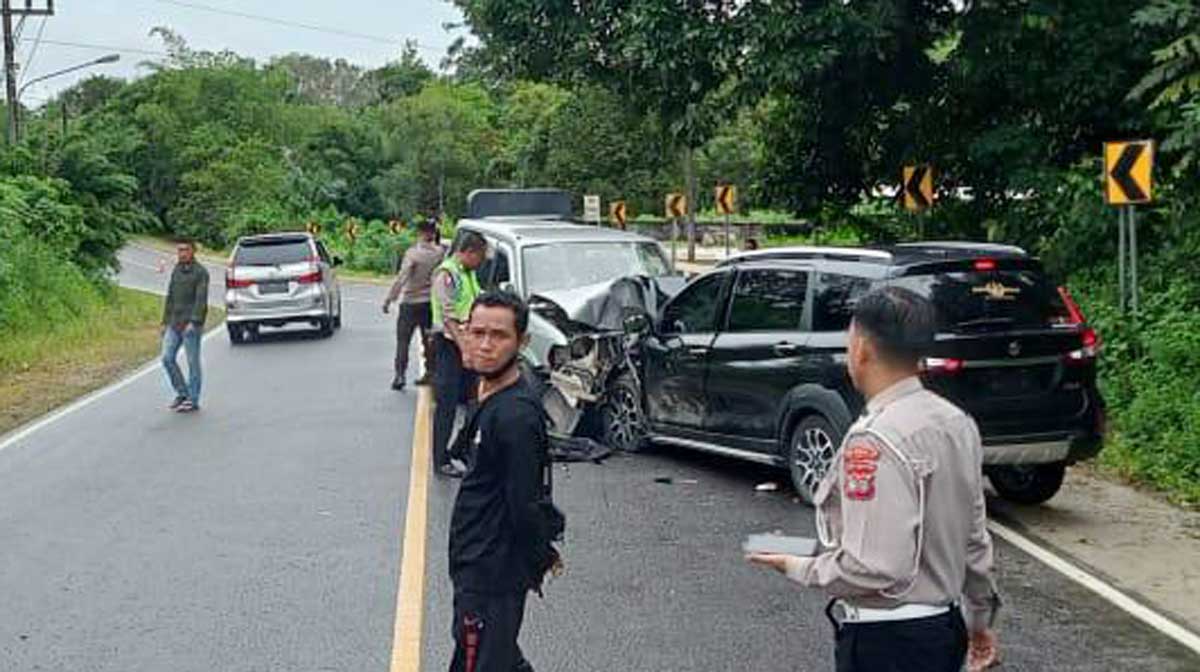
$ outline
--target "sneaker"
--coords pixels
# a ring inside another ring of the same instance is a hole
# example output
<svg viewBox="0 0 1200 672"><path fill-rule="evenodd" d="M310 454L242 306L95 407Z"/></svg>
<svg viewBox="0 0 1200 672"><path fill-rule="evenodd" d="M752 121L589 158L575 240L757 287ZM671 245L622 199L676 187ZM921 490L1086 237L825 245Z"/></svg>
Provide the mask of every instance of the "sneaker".
<svg viewBox="0 0 1200 672"><path fill-rule="evenodd" d="M444 464L437 467L437 474L451 478L463 478L464 473L451 464Z"/></svg>
<svg viewBox="0 0 1200 672"><path fill-rule="evenodd" d="M169 406L168 409L172 411L178 410L181 405L186 401L187 401L187 397L183 396L177 396L174 400Z"/></svg>
<svg viewBox="0 0 1200 672"><path fill-rule="evenodd" d="M428 375L423 375L413 383L417 386L428 386L432 385L432 378Z"/></svg>
<svg viewBox="0 0 1200 672"><path fill-rule="evenodd" d="M405 381L402 379L395 379L391 384L391 389L395 391L403 391L405 388Z"/></svg>
<svg viewBox="0 0 1200 672"><path fill-rule="evenodd" d="M175 410L179 413L191 413L199 410L199 407L190 400L185 399Z"/></svg>

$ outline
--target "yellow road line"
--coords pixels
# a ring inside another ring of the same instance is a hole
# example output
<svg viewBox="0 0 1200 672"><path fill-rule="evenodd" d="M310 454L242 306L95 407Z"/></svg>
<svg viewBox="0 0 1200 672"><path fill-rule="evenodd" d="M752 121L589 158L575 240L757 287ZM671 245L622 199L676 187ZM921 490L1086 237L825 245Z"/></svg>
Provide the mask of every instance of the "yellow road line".
<svg viewBox="0 0 1200 672"><path fill-rule="evenodd" d="M406 516L390 672L420 672L421 668L427 525L428 488L430 472L431 448L430 426L431 406L431 388L420 387L412 443L410 483L406 509Z"/></svg>

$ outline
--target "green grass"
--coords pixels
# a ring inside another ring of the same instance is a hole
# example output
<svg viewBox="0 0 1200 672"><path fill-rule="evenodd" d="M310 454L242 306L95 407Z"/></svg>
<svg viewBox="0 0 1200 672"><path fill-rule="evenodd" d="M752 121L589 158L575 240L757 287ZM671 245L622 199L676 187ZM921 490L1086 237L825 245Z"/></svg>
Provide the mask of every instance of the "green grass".
<svg viewBox="0 0 1200 672"><path fill-rule="evenodd" d="M0 338L0 434L6 433L58 407L114 381L155 357L159 351L162 298L148 293L121 288L113 288L96 301L88 303L73 319L10 331ZM207 327L223 322L224 311L210 307Z"/></svg>

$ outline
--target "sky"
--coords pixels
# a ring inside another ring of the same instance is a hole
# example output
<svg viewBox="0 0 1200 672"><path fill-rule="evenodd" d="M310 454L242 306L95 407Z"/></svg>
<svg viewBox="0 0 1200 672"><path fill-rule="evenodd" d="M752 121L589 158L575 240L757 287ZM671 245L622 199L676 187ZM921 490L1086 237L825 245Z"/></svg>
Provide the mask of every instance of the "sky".
<svg viewBox="0 0 1200 672"><path fill-rule="evenodd" d="M461 22L461 13L446 0L56 0L55 15L44 20L31 17L25 21L17 51L22 85L40 76L118 52L122 59L114 64L98 66L31 85L21 97L26 106L37 107L60 90L95 73L130 78L147 73L138 64L164 52L161 41L148 35L153 27L165 25L184 37L193 49L218 51L226 48L264 63L271 56L297 52L345 60L373 68L397 57L406 38L420 42L419 53L430 66L436 68L453 40L467 31L446 32L442 24ZM321 27L330 33L233 15L254 15L285 23ZM44 7L47 0L34 0L34 5ZM13 6L22 7L24 0L14 0Z"/></svg>

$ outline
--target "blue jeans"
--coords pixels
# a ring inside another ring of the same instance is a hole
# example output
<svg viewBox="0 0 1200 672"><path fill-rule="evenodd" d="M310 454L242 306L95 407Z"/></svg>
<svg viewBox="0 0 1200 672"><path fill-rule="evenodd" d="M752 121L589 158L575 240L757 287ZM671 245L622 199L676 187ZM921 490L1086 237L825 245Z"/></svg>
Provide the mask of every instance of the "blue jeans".
<svg viewBox="0 0 1200 672"><path fill-rule="evenodd" d="M178 397L190 399L198 408L199 404L202 379L200 350L202 334L200 328L193 326L182 332L177 331L173 326L168 326L164 331L162 357L162 364L168 376L169 381ZM177 357L180 346L185 349L188 367L188 378L186 382L177 361Z"/></svg>

